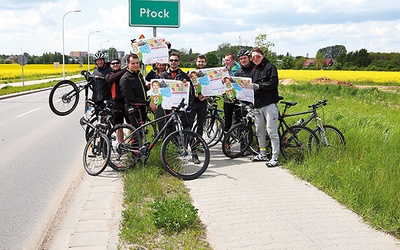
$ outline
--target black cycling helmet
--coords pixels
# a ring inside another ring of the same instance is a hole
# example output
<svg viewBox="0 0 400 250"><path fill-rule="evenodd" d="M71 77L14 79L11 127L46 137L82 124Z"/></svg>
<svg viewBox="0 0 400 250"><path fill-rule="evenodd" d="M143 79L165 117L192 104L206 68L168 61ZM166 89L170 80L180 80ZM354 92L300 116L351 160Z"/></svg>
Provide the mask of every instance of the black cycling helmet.
<svg viewBox="0 0 400 250"><path fill-rule="evenodd" d="M93 58L94 60L101 59L105 59L105 54L101 52L98 52L94 54Z"/></svg>
<svg viewBox="0 0 400 250"><path fill-rule="evenodd" d="M241 49L237 54L237 56L238 58L242 56L250 56L250 51L246 49Z"/></svg>

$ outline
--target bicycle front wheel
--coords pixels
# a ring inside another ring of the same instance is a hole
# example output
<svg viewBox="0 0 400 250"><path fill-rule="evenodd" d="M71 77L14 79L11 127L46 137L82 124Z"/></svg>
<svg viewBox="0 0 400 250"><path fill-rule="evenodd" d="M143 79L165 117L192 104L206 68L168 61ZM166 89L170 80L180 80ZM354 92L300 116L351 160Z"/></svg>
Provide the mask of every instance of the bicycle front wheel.
<svg viewBox="0 0 400 250"><path fill-rule="evenodd" d="M320 127L318 127L315 131L314 129L315 134L319 137L320 141L322 147L327 147L329 150L338 152L344 150L346 143L345 138L341 131L335 127L330 125L323 125L323 127L325 131L325 136Z"/></svg>
<svg viewBox="0 0 400 250"><path fill-rule="evenodd" d="M248 126L242 123L240 123L233 126L226 134L223 139L222 144L222 150L225 156L232 158L237 158L243 155L247 151L254 140L253 131L252 126Z"/></svg>
<svg viewBox="0 0 400 250"><path fill-rule="evenodd" d="M94 127L97 123L97 117L92 117L91 119L90 117L89 123L93 125L93 127L88 125L86 126L85 131L85 137L86 141L88 141L90 137L91 138L94 134Z"/></svg>
<svg viewBox="0 0 400 250"><path fill-rule="evenodd" d="M176 131L167 136L162 145L161 150L161 156L163 167L173 176L185 180L189 180L196 179L204 173L208 167L210 159L210 153L206 141L196 133L192 131L183 130L181 131Z"/></svg>
<svg viewBox="0 0 400 250"><path fill-rule="evenodd" d="M142 145L142 141L140 133L132 133L135 129L132 125L126 124L117 124L116 126L112 127L108 134L110 140L111 146L111 153L109 163L108 163L111 168L117 171L123 171L136 163L136 156L135 152L139 150Z"/></svg>
<svg viewBox="0 0 400 250"><path fill-rule="evenodd" d="M64 116L69 114L76 108L79 101L79 90L75 83L69 80L63 80L54 85L50 92L49 97L49 105L51 110L56 114L60 116Z"/></svg>
<svg viewBox="0 0 400 250"><path fill-rule="evenodd" d="M84 167L86 171L89 175L95 176L103 172L106 167L108 162L110 158L111 147L109 139L105 134L100 133L90 138L85 146L83 156L83 161Z"/></svg>
<svg viewBox="0 0 400 250"><path fill-rule="evenodd" d="M320 142L316 134L310 128L300 125L296 125L289 128L282 135L280 145L281 143L281 152L284 157L288 160L293 160L301 162L308 156L314 154L318 151Z"/></svg>

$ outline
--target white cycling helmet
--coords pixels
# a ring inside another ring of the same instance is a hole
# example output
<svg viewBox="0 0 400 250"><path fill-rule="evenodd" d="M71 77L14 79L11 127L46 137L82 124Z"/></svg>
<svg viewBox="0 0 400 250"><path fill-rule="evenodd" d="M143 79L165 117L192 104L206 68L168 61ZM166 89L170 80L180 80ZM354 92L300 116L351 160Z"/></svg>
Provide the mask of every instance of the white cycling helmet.
<svg viewBox="0 0 400 250"><path fill-rule="evenodd" d="M105 59L105 57L104 53L100 52L98 52L94 54L93 58L94 60L101 59Z"/></svg>

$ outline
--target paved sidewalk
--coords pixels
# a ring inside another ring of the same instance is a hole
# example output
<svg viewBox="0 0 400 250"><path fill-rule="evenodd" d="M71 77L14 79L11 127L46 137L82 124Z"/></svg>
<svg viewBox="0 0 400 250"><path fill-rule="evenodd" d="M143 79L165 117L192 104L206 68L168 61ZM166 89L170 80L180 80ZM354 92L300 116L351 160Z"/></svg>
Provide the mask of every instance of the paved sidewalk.
<svg viewBox="0 0 400 250"><path fill-rule="evenodd" d="M58 250L63 249L78 249L83 250L102 249L106 250L117 249L119 241L119 231L121 218L123 198L123 185L121 175L117 172L108 167L101 175L94 177L88 175L85 171L83 180L79 186L62 223L53 240L50 249Z"/></svg>
<svg viewBox="0 0 400 250"><path fill-rule="evenodd" d="M194 206L198 208L200 218L207 228L207 238L215 250L234 249L366 249L400 249L400 242L390 236L374 230L364 223L361 218L341 205L329 196L306 182L298 179L282 168L267 168L263 162L252 162L246 158L229 160L220 152L213 148L212 160L208 170L201 178L191 181L185 182L194 201Z"/></svg>
<svg viewBox="0 0 400 250"><path fill-rule="evenodd" d="M227 159L218 148L212 148L212 159L208 169L199 179L184 182L190 191L195 207L199 209L199 215L207 230L207 238L214 250L237 249L360 249L400 249L400 242L392 237L372 229L357 216L324 193L306 182L298 179L282 168L267 168L263 162L252 163L248 158ZM108 168L99 176L93 177L86 174L60 228L54 238L51 249L118 249L119 223L121 219L123 186L121 175Z"/></svg>

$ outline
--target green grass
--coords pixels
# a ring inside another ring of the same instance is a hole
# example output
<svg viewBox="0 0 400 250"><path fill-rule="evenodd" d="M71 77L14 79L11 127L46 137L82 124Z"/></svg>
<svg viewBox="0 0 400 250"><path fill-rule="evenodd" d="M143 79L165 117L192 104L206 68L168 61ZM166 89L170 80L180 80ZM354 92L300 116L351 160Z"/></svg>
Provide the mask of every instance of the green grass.
<svg viewBox="0 0 400 250"><path fill-rule="evenodd" d="M31 85L27 85L23 87L21 86L16 87L7 85L1 88L0 89L0 96L3 95L18 93L26 91L34 90L38 89L42 89L54 86L58 81L51 81L51 82L39 84Z"/></svg>
<svg viewBox="0 0 400 250"><path fill-rule="evenodd" d="M280 86L280 94L284 96L286 101L296 101L300 104L288 110L293 112L304 110L315 101L322 99L328 99L329 105L325 107L325 124L334 125L342 131L347 141L346 151L334 155L325 148L316 156L308 159L300 165L290 162L285 166L294 174L316 186L361 216L371 225L376 228L400 238L400 160L399 156L400 148L400 126L399 122L400 96L394 93L383 92L376 89L364 90L354 88L324 85L299 84L301 85Z"/></svg>
<svg viewBox="0 0 400 250"><path fill-rule="evenodd" d="M123 213L122 227L120 237L123 246L133 249L211 249L205 238L205 232L202 224L197 215L197 210L192 206L189 194L182 181L175 178L170 175L162 168L159 153L160 143L157 148L153 151L146 166L138 165L124 174L124 181L125 209Z"/></svg>
<svg viewBox="0 0 400 250"><path fill-rule="evenodd" d="M52 87L57 83L59 82L58 80L54 81L54 80L49 79L49 82L38 84L28 85L22 86L18 86L16 87L5 84L3 85L5 86L0 85L0 96L3 95L11 94L34 90L47 88ZM75 78L70 80L75 82L84 80L84 78L82 77L80 78Z"/></svg>
<svg viewBox="0 0 400 250"><path fill-rule="evenodd" d="M27 76L26 74L24 77L24 81L28 81L39 80L47 79L50 81L54 78L64 77L62 73L58 74L50 73L48 74L38 73L36 74L31 74ZM22 75L16 75L15 77L11 78L0 78L0 89L2 85L6 85L10 83L18 82L22 82ZM81 70L73 72L72 71L68 72L65 72L65 76L71 76L75 75L80 74Z"/></svg>

